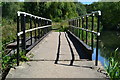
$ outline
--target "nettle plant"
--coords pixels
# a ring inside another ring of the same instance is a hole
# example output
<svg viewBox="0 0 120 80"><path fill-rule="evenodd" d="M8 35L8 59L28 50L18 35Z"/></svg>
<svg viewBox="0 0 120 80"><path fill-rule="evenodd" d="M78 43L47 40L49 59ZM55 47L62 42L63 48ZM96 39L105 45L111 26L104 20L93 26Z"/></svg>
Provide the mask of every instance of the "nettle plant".
<svg viewBox="0 0 120 80"><path fill-rule="evenodd" d="M2 69L3 71L8 68L10 68L16 66L17 61L16 57L17 57L16 53L8 56L7 54L6 56L4 51L2 51ZM29 59L26 55L25 57L25 52L24 51L20 51L19 55L20 57L20 59L19 60L23 62L25 61L29 61Z"/></svg>

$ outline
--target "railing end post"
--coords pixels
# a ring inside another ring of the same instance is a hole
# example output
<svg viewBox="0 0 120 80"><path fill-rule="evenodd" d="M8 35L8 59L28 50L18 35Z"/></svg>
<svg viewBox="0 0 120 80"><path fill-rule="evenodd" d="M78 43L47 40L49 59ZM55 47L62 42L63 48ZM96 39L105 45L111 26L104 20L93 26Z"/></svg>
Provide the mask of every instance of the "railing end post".
<svg viewBox="0 0 120 80"><path fill-rule="evenodd" d="M101 11L99 9L98 14L100 17L101 15Z"/></svg>

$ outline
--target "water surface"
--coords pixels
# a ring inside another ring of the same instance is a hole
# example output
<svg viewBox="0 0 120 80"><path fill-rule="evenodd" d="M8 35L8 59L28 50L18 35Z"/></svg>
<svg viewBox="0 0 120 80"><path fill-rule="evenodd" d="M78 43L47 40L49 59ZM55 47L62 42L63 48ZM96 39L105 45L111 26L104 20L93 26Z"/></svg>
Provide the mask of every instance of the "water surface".
<svg viewBox="0 0 120 80"><path fill-rule="evenodd" d="M108 60L107 59L112 56L112 53L114 53L115 49L119 48L118 49L119 53L120 51L120 32L114 31L102 31L101 34L99 43L99 47L98 54L99 52L98 56L98 60L103 64L101 65L105 66L104 64L105 62L108 66ZM95 60L96 54L96 48L94 48L94 51L92 56L92 60Z"/></svg>

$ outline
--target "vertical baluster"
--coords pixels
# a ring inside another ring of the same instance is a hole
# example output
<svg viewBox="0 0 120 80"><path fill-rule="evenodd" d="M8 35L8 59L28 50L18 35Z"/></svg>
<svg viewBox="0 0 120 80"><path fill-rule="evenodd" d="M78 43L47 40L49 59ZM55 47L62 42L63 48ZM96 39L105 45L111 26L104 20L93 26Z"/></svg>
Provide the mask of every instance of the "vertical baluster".
<svg viewBox="0 0 120 80"><path fill-rule="evenodd" d="M44 28L44 36L46 33L46 28ZM44 27L46 24L46 20L44 20Z"/></svg>
<svg viewBox="0 0 120 80"><path fill-rule="evenodd" d="M36 28L36 17L34 17L34 28ZM34 34L35 36L34 37L36 43L36 31L35 29Z"/></svg>
<svg viewBox="0 0 120 80"><path fill-rule="evenodd" d="M49 27L46 28L46 33L48 33L48 31ZM46 20L46 25L48 25L48 20Z"/></svg>
<svg viewBox="0 0 120 80"><path fill-rule="evenodd" d="M70 26L70 31L72 31L72 27L71 27L73 23L73 21L71 19Z"/></svg>
<svg viewBox="0 0 120 80"><path fill-rule="evenodd" d="M71 27L71 32L72 32L73 20L71 20L71 24L70 29Z"/></svg>
<svg viewBox="0 0 120 80"><path fill-rule="evenodd" d="M77 35L79 39L79 17L77 21L78 25L78 30L76 31L78 31Z"/></svg>
<svg viewBox="0 0 120 80"><path fill-rule="evenodd" d="M26 41L25 28L25 22L26 24L25 19L26 15L22 14L21 15L21 31L23 31L23 33L21 37L22 37L22 50L25 51L26 49Z"/></svg>
<svg viewBox="0 0 120 80"><path fill-rule="evenodd" d="M19 30L19 18L20 14L18 12L17 17L17 66L19 66L19 34L18 36Z"/></svg>
<svg viewBox="0 0 120 80"><path fill-rule="evenodd" d="M38 29L38 40L40 37L40 29ZM40 19L38 19L38 27L40 27Z"/></svg>
<svg viewBox="0 0 120 80"><path fill-rule="evenodd" d="M73 27L72 27L73 33L74 35L74 28L73 28L75 26L75 22L73 18Z"/></svg>
<svg viewBox="0 0 120 80"><path fill-rule="evenodd" d="M42 36L44 36L44 28L42 28ZM44 26L44 18L42 21L42 26Z"/></svg>
<svg viewBox="0 0 120 80"><path fill-rule="evenodd" d="M86 14L86 29L88 29L88 16ZM88 40L88 32L86 30L86 45L88 42L87 43Z"/></svg>
<svg viewBox="0 0 120 80"><path fill-rule="evenodd" d="M76 26L75 30L75 34L77 37L77 27L78 23L77 22L77 17L76 20L76 24L75 28Z"/></svg>
<svg viewBox="0 0 120 80"><path fill-rule="evenodd" d="M84 17L82 17L82 28L84 28ZM84 33L82 29L82 41L84 41Z"/></svg>
<svg viewBox="0 0 120 80"><path fill-rule="evenodd" d="M32 29L32 16L30 16L30 29ZM31 44L32 46L32 31L30 31L30 34Z"/></svg>
<svg viewBox="0 0 120 80"><path fill-rule="evenodd" d="M43 28L43 37L45 33L45 28ZM45 20L43 20L43 26L45 26Z"/></svg>
<svg viewBox="0 0 120 80"><path fill-rule="evenodd" d="M51 25L48 29L48 33L50 31L51 27ZM49 20L47 24L50 25L50 21Z"/></svg>
<svg viewBox="0 0 120 80"><path fill-rule="evenodd" d="M75 18L75 27L77 27L77 20ZM76 28L74 28L75 30L74 31L75 36L76 34Z"/></svg>
<svg viewBox="0 0 120 80"><path fill-rule="evenodd" d="M75 34L75 32L76 20L74 18L74 24L73 31L74 29L73 33Z"/></svg>
<svg viewBox="0 0 120 80"><path fill-rule="evenodd" d="M102 12L98 11L98 23L97 27L98 25L97 30L97 37L96 48L96 60L95 64L97 67L98 63L98 49L99 45L98 47L99 39L100 34L98 34L99 33L100 21L100 17L101 13Z"/></svg>
<svg viewBox="0 0 120 80"><path fill-rule="evenodd" d="M52 20L51 22L50 20L50 25L52 25ZM52 30L52 26L51 26L50 30Z"/></svg>
<svg viewBox="0 0 120 80"><path fill-rule="evenodd" d="M94 14L92 14L92 26L91 31L95 30L94 29ZM93 44L94 46L93 39L93 33L91 33L91 47L93 51Z"/></svg>
<svg viewBox="0 0 120 80"><path fill-rule="evenodd" d="M41 38L43 35L43 27L41 30L41 36L42 34ZM43 19L41 19L41 26L43 26Z"/></svg>
<svg viewBox="0 0 120 80"><path fill-rule="evenodd" d="M77 23L76 30L77 35L76 33L77 38L78 36L78 29L79 31L78 26L78 17L76 20Z"/></svg>
<svg viewBox="0 0 120 80"><path fill-rule="evenodd" d="M81 18L79 18L79 29L81 25ZM81 33L80 28L79 30L79 35L78 35L80 39L81 35L80 37Z"/></svg>
<svg viewBox="0 0 120 80"><path fill-rule="evenodd" d="M45 20L45 26L47 26L47 20ZM47 32L47 28L45 28L45 35Z"/></svg>
<svg viewBox="0 0 120 80"><path fill-rule="evenodd" d="M71 32L71 29L72 21L70 20L69 32L70 30Z"/></svg>
<svg viewBox="0 0 120 80"><path fill-rule="evenodd" d="M40 39L42 36L42 29L40 29ZM40 19L40 26L42 26L42 19Z"/></svg>
<svg viewBox="0 0 120 80"><path fill-rule="evenodd" d="M49 31L50 25L47 29L47 34ZM48 24L49 21L47 21L47 25L49 25L49 22Z"/></svg>
<svg viewBox="0 0 120 80"><path fill-rule="evenodd" d="M68 20L68 28L70 31L70 20Z"/></svg>

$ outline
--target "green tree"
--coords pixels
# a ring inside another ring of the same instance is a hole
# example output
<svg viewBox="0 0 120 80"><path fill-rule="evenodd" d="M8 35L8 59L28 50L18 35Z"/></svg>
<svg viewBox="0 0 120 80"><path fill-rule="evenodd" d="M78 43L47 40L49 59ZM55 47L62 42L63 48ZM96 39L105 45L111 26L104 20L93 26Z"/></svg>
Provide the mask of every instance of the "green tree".
<svg viewBox="0 0 120 80"><path fill-rule="evenodd" d="M46 4L49 4L48 11L50 18L54 21L59 21L63 19L63 20L68 19L69 19L78 15L76 9L76 5L72 2L53 2L49 3Z"/></svg>
<svg viewBox="0 0 120 80"><path fill-rule="evenodd" d="M104 29L107 30L105 29L110 30L120 30L120 18L119 20L120 16L120 13L119 15L120 11L120 2L96 2L98 3L94 3L89 6L89 10L91 11L100 10L102 11L102 15L101 19L103 27L103 29Z"/></svg>
<svg viewBox="0 0 120 80"><path fill-rule="evenodd" d="M21 7L24 5L22 3L12 2L2 2L2 14L3 12L2 17L5 18L10 19L14 19L15 21L16 17L17 11L23 9Z"/></svg>
<svg viewBox="0 0 120 80"><path fill-rule="evenodd" d="M38 4L39 6L38 2L24 2L24 6L23 7L24 9L23 10L28 13L35 14L33 15L38 15L39 9L39 7Z"/></svg>
<svg viewBox="0 0 120 80"><path fill-rule="evenodd" d="M76 10L79 16L86 14L86 8L83 4L79 2L75 2L76 6Z"/></svg>

